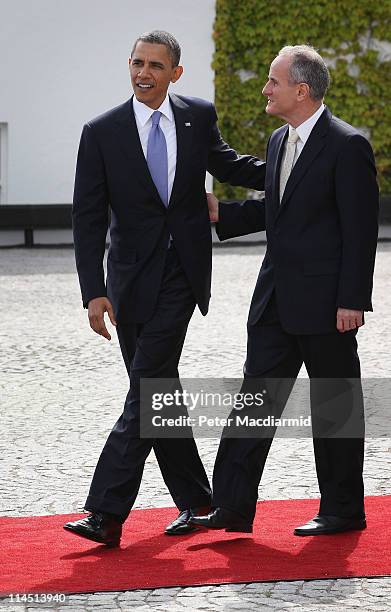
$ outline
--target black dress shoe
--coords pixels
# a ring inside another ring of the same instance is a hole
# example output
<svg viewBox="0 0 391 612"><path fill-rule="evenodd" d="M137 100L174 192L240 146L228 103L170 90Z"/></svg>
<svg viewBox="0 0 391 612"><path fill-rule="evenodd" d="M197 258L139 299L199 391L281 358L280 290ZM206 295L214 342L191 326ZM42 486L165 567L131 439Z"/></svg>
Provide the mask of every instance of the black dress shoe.
<svg viewBox="0 0 391 612"><path fill-rule="evenodd" d="M306 536L325 535L339 533L354 530L362 530L366 528L366 520L363 518L348 518L326 515L318 515L304 525L298 527L294 530L294 534L300 536Z"/></svg>
<svg viewBox="0 0 391 612"><path fill-rule="evenodd" d="M84 538L113 547L119 546L122 530L122 524L120 518L116 519L113 516L98 512L93 512L88 517L72 522L67 523L64 525L64 529Z"/></svg>
<svg viewBox="0 0 391 612"><path fill-rule="evenodd" d="M209 510L209 506L205 508L192 508L181 511L175 520L173 521L166 527L165 532L166 535L182 535L190 533L197 531L196 527L190 523L190 519L197 514L201 514L203 511L206 512Z"/></svg>
<svg viewBox="0 0 391 612"><path fill-rule="evenodd" d="M217 507L206 516L196 516L190 519L191 523L195 525L205 527L211 529L224 529L228 532L237 532L252 533L253 528L251 523L247 522L241 515L220 507Z"/></svg>

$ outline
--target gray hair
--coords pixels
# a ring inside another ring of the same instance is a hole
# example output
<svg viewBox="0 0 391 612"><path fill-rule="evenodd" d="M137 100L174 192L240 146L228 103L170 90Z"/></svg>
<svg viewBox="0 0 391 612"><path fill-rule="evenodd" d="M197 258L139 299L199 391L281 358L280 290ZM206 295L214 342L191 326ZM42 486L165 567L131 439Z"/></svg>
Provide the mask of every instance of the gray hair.
<svg viewBox="0 0 391 612"><path fill-rule="evenodd" d="M170 54L172 61L172 65L175 67L179 65L181 54L181 50L180 46L178 42L173 35L165 31L159 30L152 30L154 31L147 32L143 34L137 38L134 44L131 53L131 57L135 50L136 46L139 41L154 44L160 44L166 46Z"/></svg>
<svg viewBox="0 0 391 612"><path fill-rule="evenodd" d="M330 83L330 77L328 69L324 60L316 50L312 46L306 45L298 45L294 46L285 46L279 52L278 56L288 56L292 58L288 73L288 79L291 84L306 83L309 87L309 94L311 99L317 101L323 99Z"/></svg>

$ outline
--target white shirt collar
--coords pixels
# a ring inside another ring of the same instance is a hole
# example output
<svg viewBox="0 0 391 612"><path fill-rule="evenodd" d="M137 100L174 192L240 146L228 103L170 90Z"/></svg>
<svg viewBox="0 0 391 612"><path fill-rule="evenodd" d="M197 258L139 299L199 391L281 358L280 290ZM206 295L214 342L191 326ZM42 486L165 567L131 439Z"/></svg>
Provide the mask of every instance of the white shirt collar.
<svg viewBox="0 0 391 612"><path fill-rule="evenodd" d="M296 131L299 137L303 144L305 144L309 137L313 128L325 109L325 105L322 103L320 107L316 110L314 114L296 128Z"/></svg>
<svg viewBox="0 0 391 612"><path fill-rule="evenodd" d="M154 111L154 110L138 100L134 94L133 99L133 108L136 116L142 126L144 126L151 117ZM157 110L161 112L168 120L173 121L173 114L168 94L167 94L165 99Z"/></svg>

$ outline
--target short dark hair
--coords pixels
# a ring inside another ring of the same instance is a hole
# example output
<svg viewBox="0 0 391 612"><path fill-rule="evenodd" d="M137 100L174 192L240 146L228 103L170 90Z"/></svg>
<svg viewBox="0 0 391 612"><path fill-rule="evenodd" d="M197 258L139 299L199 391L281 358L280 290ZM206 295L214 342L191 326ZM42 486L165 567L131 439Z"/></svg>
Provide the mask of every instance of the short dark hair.
<svg viewBox="0 0 391 612"><path fill-rule="evenodd" d="M178 42L173 35L165 31L159 30L152 30L154 31L147 32L143 34L137 38L134 44L131 53L131 57L135 50L136 46L139 41L154 44L160 44L165 46L168 50L172 60L172 65L175 67L179 65L181 54L181 50L180 46Z"/></svg>
<svg viewBox="0 0 391 612"><path fill-rule="evenodd" d="M312 99L317 101L323 99L330 83L330 77L328 69L324 60L318 52L312 47L308 45L298 45L294 46L284 46L278 54L291 57L291 63L289 69L289 80L292 84L305 83L309 86L309 94Z"/></svg>

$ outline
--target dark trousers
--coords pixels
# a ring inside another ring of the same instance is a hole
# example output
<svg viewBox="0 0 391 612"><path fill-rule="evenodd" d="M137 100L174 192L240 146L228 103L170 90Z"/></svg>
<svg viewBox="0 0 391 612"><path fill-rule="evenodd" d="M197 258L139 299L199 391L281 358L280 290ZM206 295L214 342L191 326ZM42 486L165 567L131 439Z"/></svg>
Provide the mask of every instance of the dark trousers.
<svg viewBox="0 0 391 612"><path fill-rule="evenodd" d="M140 438L140 378L162 378L179 379L178 365L188 325L195 307L195 300L174 247L168 249L164 274L154 314L147 323L136 325L118 325L117 329L121 350L130 379L130 388L126 398L124 410L110 433L97 464L86 503L84 509L112 513L126 519L135 501L140 485L146 459L153 448L165 482L177 507L181 510L191 507L205 506L210 503L211 492L208 479L198 453L194 438L162 438L158 439Z"/></svg>
<svg viewBox="0 0 391 612"><path fill-rule="evenodd" d="M337 332L324 335L291 335L284 331L280 322L274 293L257 325L248 326L248 346L241 393L260 391L265 385L262 379L274 384L274 401L272 410L276 418L280 417L301 367L304 361L310 379L313 440L316 468L321 497L319 513L343 517L364 517L363 459L364 455L363 408L359 358L357 353L356 330L343 333ZM258 438L234 438L228 427L224 429L214 468L212 505L227 508L242 515L251 522L254 518L258 496L258 488L275 430L267 436ZM338 387L347 379L356 379L356 393L347 392L342 395L342 402L347 409L354 411L354 418L363 425L356 437L315 437L314 432L314 419L320 414L314 415L313 403L323 406L318 396L323 394L322 385L329 383L324 379L333 379Z"/></svg>

